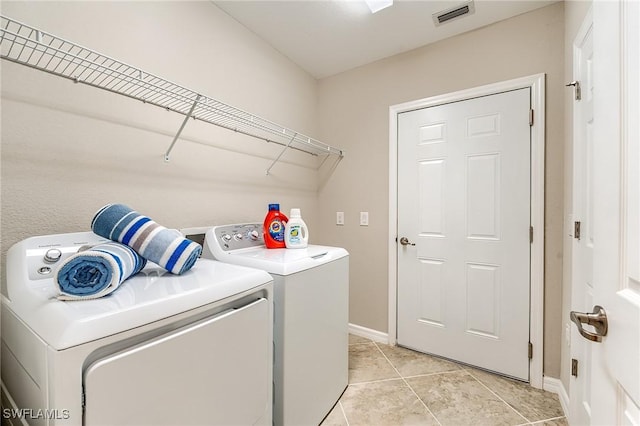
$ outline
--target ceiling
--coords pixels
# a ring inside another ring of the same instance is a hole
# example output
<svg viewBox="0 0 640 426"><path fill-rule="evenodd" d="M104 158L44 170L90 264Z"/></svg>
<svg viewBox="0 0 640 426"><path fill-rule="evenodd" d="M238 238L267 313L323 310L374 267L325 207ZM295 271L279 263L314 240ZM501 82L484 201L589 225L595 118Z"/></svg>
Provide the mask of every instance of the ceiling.
<svg viewBox="0 0 640 426"><path fill-rule="evenodd" d="M556 2L558 0L474 0L475 12L455 19L438 26L434 24L432 14L463 4L467 0L395 0L393 6L372 14L363 0L289 0L285 1L265 0L212 0L216 5L316 78L323 78L440 40L503 20Z"/></svg>

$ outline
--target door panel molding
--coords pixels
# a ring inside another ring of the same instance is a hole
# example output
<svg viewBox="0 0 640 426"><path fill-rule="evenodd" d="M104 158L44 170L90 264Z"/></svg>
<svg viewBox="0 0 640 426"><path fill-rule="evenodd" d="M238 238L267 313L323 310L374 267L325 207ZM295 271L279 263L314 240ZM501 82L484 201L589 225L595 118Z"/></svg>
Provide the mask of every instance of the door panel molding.
<svg viewBox="0 0 640 426"><path fill-rule="evenodd" d="M388 274L389 307L388 328L389 343L395 345L397 338L397 257L396 240L397 236L398 178L398 128L397 124L398 114L409 111L525 88L529 88L531 92L531 107L535 112L535 119L531 127L531 223L533 227L533 237L530 262L531 274L530 307L530 340L533 345L533 356L530 362L530 384L537 388L543 388L543 339L544 307L544 189L545 121L545 74L536 74L520 78L394 105L389 108L389 195Z"/></svg>

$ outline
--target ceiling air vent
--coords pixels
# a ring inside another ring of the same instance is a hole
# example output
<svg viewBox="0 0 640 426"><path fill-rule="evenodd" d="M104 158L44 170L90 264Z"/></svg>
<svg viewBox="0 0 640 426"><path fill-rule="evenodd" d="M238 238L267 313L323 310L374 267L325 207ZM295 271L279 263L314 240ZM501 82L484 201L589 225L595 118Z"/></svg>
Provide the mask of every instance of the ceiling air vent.
<svg viewBox="0 0 640 426"><path fill-rule="evenodd" d="M469 1L465 3L436 13L432 15L435 25L438 26L453 19L458 18L465 15L474 13L475 7L473 1Z"/></svg>

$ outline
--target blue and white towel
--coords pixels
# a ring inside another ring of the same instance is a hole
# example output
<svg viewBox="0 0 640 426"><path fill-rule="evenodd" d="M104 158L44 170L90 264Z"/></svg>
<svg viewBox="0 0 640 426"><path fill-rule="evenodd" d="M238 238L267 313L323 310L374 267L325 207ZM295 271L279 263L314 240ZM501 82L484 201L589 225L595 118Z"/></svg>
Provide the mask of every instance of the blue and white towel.
<svg viewBox="0 0 640 426"><path fill-rule="evenodd" d="M91 227L94 232L102 237L123 243L134 249L138 254L175 274L181 274L190 269L194 264L202 252L202 246L188 239L184 238L180 232L163 227L147 217L122 204L108 204L98 211L93 219Z"/></svg>
<svg viewBox="0 0 640 426"><path fill-rule="evenodd" d="M124 280L139 272L146 265L146 260L128 246L115 242L109 242L93 246L84 246L75 254L67 258L58 268L55 279L60 291L58 298L62 300L71 300L94 299L107 295L116 290Z"/></svg>

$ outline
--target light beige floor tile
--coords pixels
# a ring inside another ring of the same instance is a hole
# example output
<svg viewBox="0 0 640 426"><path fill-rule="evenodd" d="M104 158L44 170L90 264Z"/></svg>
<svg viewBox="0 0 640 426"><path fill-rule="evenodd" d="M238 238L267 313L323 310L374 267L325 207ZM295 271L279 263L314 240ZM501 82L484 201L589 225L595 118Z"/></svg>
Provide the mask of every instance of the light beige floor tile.
<svg viewBox="0 0 640 426"><path fill-rule="evenodd" d="M349 345L354 344L371 343L372 341L370 339L355 335L351 334L349 334Z"/></svg>
<svg viewBox="0 0 640 426"><path fill-rule="evenodd" d="M436 425L436 421L403 380L397 379L349 386L341 398L341 402L349 425L354 426L362 425L367 426Z"/></svg>
<svg viewBox="0 0 640 426"><path fill-rule="evenodd" d="M477 369L470 369L469 372L471 374L497 394L521 414L531 422L535 422L564 416L558 397L556 394L531 387L529 384L506 378Z"/></svg>
<svg viewBox="0 0 640 426"><path fill-rule="evenodd" d="M402 377L414 376L419 375L436 373L460 370L460 367L455 363L408 349L390 345L377 344L392 364L398 371Z"/></svg>
<svg viewBox="0 0 640 426"><path fill-rule="evenodd" d="M527 423L524 419L487 389L466 371L462 370L454 372L430 375L405 379L443 426L482 425L517 425Z"/></svg>
<svg viewBox="0 0 640 426"><path fill-rule="evenodd" d="M348 424L339 403L337 403L321 424L321 426L348 426Z"/></svg>
<svg viewBox="0 0 640 426"><path fill-rule="evenodd" d="M399 376L392 366L382 354L373 342L368 344L349 345L349 383L358 383L384 379L398 378Z"/></svg>

